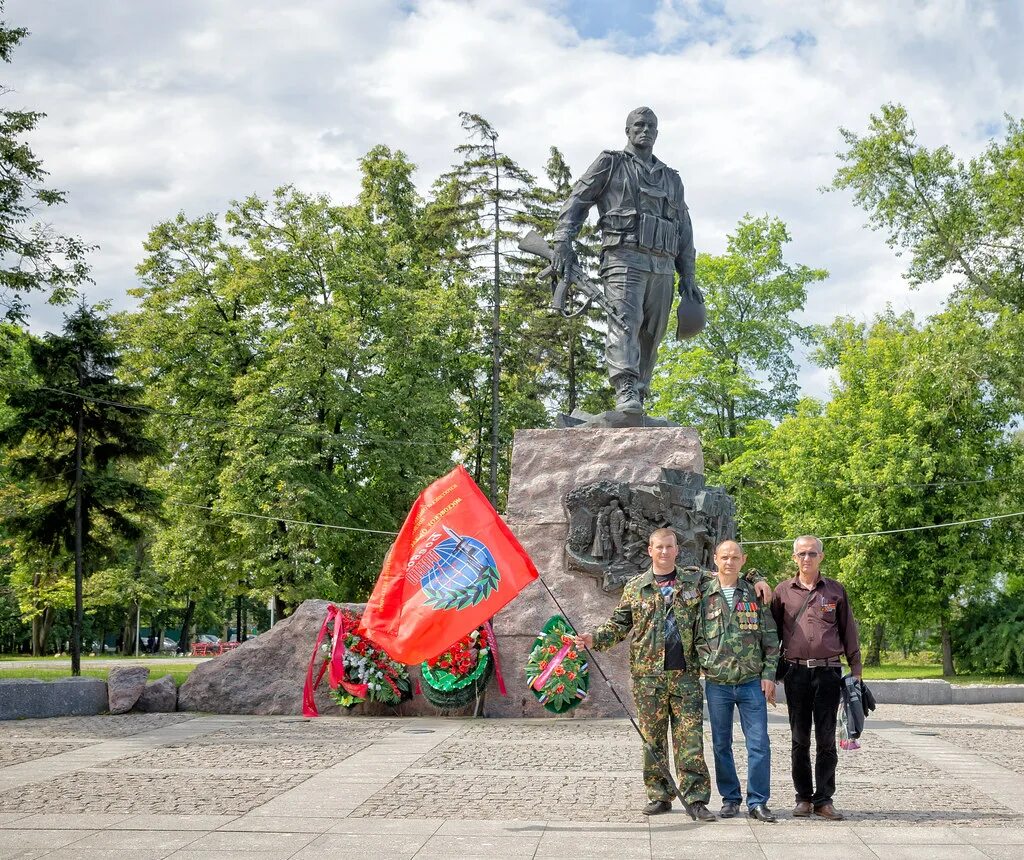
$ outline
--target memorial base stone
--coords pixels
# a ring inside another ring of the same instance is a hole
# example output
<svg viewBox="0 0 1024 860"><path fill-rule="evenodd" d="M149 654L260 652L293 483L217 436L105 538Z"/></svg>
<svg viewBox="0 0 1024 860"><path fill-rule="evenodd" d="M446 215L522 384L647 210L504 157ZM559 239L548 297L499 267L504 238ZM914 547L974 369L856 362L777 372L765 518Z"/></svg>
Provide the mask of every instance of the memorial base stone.
<svg viewBox="0 0 1024 860"><path fill-rule="evenodd" d="M575 487L601 480L657 484L665 469L703 473L703 460L698 435L694 429L677 427L604 428L582 427L547 430L523 430L515 434L506 521L536 564L543 584L535 581L495 617L494 625L510 696L500 696L492 679L485 703L486 717L551 717L526 687L523 669L535 639L547 619L560 611L547 589L553 594L571 623L582 633L609 619L620 595L604 591L596 578L566 571L565 548L569 524L563 502L567 493ZM623 717L623 710L594 666L590 666L590 697L568 715L582 718ZM627 642L598 655L601 666L628 707L633 709Z"/></svg>

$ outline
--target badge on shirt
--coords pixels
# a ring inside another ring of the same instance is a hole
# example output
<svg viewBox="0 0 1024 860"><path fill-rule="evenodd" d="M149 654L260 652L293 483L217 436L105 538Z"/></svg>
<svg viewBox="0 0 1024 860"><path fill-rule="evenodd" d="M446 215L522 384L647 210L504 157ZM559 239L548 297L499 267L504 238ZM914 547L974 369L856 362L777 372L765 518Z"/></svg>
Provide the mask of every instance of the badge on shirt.
<svg viewBox="0 0 1024 860"><path fill-rule="evenodd" d="M738 623L739 629L743 631L755 631L759 629L759 623L758 604L753 601L738 601L735 607L735 611Z"/></svg>

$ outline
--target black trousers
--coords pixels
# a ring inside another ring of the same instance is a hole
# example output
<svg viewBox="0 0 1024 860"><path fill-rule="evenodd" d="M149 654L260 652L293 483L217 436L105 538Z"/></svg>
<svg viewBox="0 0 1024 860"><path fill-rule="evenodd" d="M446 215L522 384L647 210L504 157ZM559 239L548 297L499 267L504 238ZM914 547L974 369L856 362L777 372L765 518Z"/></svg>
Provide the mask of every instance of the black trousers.
<svg viewBox="0 0 1024 860"><path fill-rule="evenodd" d="M832 801L835 790L835 775L838 758L836 740L837 715L841 696L841 668L823 667L810 668L791 664L784 678L784 683L792 740L792 775L797 801L809 801L817 808ZM810 746L812 723L816 747L813 781L810 757Z"/></svg>

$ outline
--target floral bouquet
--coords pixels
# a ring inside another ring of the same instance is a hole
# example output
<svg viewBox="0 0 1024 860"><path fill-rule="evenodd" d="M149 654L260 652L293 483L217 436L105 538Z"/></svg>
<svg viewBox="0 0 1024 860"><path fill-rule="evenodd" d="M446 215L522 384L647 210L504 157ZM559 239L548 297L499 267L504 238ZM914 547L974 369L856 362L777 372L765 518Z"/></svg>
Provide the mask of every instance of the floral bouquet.
<svg viewBox="0 0 1024 860"><path fill-rule="evenodd" d="M585 655L576 650L572 626L562 615L554 615L546 624L536 640L525 668L526 677L531 690L545 709L558 714L568 712L587 697L589 688L589 673Z"/></svg>
<svg viewBox="0 0 1024 860"><path fill-rule="evenodd" d="M323 662L320 674L331 667L333 661L335 668L332 672L331 695L343 707L349 708L366 701L395 705L412 697L412 684L406 667L390 658L387 653L356 632L359 617L348 609L336 607L324 625L333 619L334 631L330 641L323 642L318 646ZM341 677L334 677L338 668Z"/></svg>
<svg viewBox="0 0 1024 860"><path fill-rule="evenodd" d="M449 647L446 651L436 657L421 664L422 688L424 696L437 707L443 709L454 709L464 707L479 696L486 686L491 676L493 669L491 634L485 625L478 628Z"/></svg>

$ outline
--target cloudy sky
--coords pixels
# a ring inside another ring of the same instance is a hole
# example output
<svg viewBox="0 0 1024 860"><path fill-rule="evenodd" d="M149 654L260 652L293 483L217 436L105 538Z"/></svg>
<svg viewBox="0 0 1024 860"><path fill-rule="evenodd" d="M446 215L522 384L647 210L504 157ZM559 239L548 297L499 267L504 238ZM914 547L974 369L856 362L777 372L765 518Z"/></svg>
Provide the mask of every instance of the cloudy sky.
<svg viewBox="0 0 1024 860"><path fill-rule="evenodd" d="M768 0L217 0L176 0L164 3L117 0L6 0L5 20L32 31L0 74L6 105L47 112L31 143L71 202L49 216L57 228L98 244L89 298L124 307L149 227L175 213L223 212L230 201L290 183L346 201L356 192L358 158L378 142L404 150L417 165L422 190L451 163L453 147L462 141L458 111L481 113L500 131L500 146L533 172L539 172L551 144L560 147L577 175L601 149L622 146L625 113L639 103L653 106L661 119L657 154L683 175L699 250L722 251L726 235L744 213L779 215L791 228L790 260L829 269L831 278L812 289L805 317L823 323L844 312L865 320L891 302L897 310L933 311L943 302L945 284L911 293L901 279L902 265L845 194L820 194L836 169L840 126L863 131L870 113L889 100L906 104L924 144L947 144L966 158L1002 132L1005 114L1024 116L1024 4L1009 2L870 0L784 2ZM35 301L34 329L59 327L59 313ZM800 377L808 393L824 394L825 376L809 367Z"/></svg>

